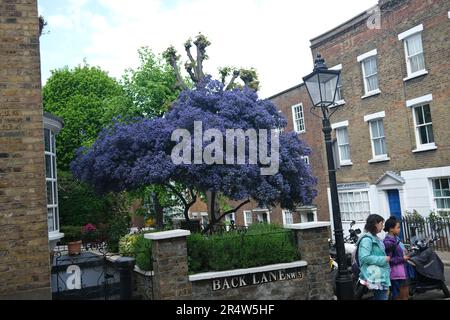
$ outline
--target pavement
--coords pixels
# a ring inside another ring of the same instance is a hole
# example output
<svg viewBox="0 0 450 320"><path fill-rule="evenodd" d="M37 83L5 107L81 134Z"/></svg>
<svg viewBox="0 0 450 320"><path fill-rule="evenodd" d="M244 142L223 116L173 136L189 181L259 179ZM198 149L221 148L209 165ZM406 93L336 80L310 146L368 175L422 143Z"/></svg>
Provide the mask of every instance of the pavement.
<svg viewBox="0 0 450 320"><path fill-rule="evenodd" d="M443 262L445 266L450 266L450 252L439 251L435 251Z"/></svg>

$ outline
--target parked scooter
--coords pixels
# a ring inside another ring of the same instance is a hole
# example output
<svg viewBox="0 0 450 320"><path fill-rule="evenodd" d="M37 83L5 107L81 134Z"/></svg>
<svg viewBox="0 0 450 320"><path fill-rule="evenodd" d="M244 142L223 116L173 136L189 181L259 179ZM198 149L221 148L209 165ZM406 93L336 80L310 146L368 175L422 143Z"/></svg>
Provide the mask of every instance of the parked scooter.
<svg viewBox="0 0 450 320"><path fill-rule="evenodd" d="M430 246L433 243L439 240L438 237L423 241L417 241L410 249L410 258L408 262L413 268L415 273L410 281L410 296L413 296L417 294L432 290L442 290L446 298L450 298L450 292L445 282L444 265L439 257Z"/></svg>
<svg viewBox="0 0 450 320"><path fill-rule="evenodd" d="M353 229L353 226L357 223L353 220L350 225L349 234L348 236L344 237L344 242L345 250L347 258L347 266L351 266L352 259L352 255L353 255L356 249L356 243L358 242L361 231L360 229ZM336 251L336 244L335 245L330 238L329 241L330 250L329 248L330 259L334 262L330 264L331 269L337 267L336 256L337 258Z"/></svg>
<svg viewBox="0 0 450 320"><path fill-rule="evenodd" d="M360 229L352 229L356 223L355 221L352 221L350 225L349 234L348 236L344 237L344 241L345 251L347 259L347 266L351 272L352 258L356 249L356 243L358 242L361 231ZM335 279L337 275L338 269L338 264L336 260L337 258L336 249L336 245L329 238L330 251L329 249L330 259L330 267L333 279ZM333 281L333 286L334 292L336 292L335 281ZM353 279L354 284L357 285L357 279Z"/></svg>

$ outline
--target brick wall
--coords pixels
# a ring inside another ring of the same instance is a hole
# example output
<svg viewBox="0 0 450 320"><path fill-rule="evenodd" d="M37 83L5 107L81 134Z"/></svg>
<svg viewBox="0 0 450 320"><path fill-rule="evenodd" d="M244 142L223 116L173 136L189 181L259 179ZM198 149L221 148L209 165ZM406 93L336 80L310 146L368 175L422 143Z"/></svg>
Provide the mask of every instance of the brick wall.
<svg viewBox="0 0 450 320"><path fill-rule="evenodd" d="M346 104L335 113L332 122L349 121L349 136L352 166L342 167L337 173L338 183L355 182L367 182L374 184L379 177L388 170L399 171L433 167L448 166L450 162L450 132L447 127L450 122L450 22L448 15L450 4L445 0L403 0L401 1L383 1L387 8L382 10L380 29L369 29L366 24L366 18L356 19L340 32L326 34L312 40L312 51L314 56L320 51L329 66L342 64L343 91ZM412 152L416 147L415 130L411 108L406 108L406 101L431 93L434 99L430 104L437 150L417 153ZM398 34L423 23L422 39L426 67L428 74L406 82L402 80L407 76L403 42L398 39ZM369 164L372 154L368 123L364 123L363 116L385 110L384 124L386 140L390 161ZM378 76L381 93L365 99L361 98L364 90L361 67L357 60L357 56L377 48Z"/></svg>
<svg viewBox="0 0 450 320"><path fill-rule="evenodd" d="M171 300L184 299L207 300L250 300L263 299L270 300L274 299L309 300L330 300L334 298L331 275L329 271L329 256L328 249L329 223L318 223L313 226L309 224L299 224L292 226L298 250L302 260L297 262L246 269L211 272L193 275L188 275L187 241L186 236L190 233L180 230L148 234L145 238L152 239L152 253L154 274L152 287L154 300ZM148 282L137 281L136 285L143 288L137 288L138 293L150 289ZM145 299L150 299L149 295L143 297Z"/></svg>
<svg viewBox="0 0 450 320"><path fill-rule="evenodd" d="M51 298L48 235L46 208L44 165L43 114L41 98L40 60L39 41L39 27L36 0L0 0L0 298L31 298L44 299Z"/></svg>

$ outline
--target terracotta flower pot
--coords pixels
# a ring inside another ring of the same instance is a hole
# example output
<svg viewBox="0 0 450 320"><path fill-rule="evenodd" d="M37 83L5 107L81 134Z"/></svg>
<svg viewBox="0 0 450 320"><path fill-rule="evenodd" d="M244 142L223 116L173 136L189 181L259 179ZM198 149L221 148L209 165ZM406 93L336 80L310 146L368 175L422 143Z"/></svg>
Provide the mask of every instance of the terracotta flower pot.
<svg viewBox="0 0 450 320"><path fill-rule="evenodd" d="M68 245L68 254L71 255L79 255L81 252L82 241L78 241L74 242L69 242Z"/></svg>

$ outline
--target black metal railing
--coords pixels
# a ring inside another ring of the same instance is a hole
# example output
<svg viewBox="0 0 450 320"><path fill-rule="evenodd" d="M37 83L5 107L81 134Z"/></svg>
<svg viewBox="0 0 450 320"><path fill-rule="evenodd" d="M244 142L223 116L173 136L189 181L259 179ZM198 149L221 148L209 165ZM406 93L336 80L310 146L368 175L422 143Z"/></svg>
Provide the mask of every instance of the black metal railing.
<svg viewBox="0 0 450 320"><path fill-rule="evenodd" d="M424 239L438 237L439 239L434 245L434 249L442 251L450 251L450 218L444 217L433 218L411 217L404 217L402 220L402 227L404 239L404 242L409 244L413 243L417 240L422 240Z"/></svg>

